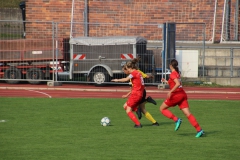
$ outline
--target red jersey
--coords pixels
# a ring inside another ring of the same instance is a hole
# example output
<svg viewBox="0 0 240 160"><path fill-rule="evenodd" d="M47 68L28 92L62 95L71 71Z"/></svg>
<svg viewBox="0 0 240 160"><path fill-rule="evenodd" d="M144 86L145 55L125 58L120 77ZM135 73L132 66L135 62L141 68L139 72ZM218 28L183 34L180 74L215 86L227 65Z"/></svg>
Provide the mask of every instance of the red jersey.
<svg viewBox="0 0 240 160"><path fill-rule="evenodd" d="M130 74L129 75L130 80L131 78L132 86L132 92L130 93L134 94L141 95L141 97L144 89L144 83L142 75L139 71L135 70Z"/></svg>
<svg viewBox="0 0 240 160"><path fill-rule="evenodd" d="M180 86L173 92L179 91L183 91L181 80L180 74L176 71L174 70L170 75L170 77L168 81L168 83L171 90L175 85L176 83L175 84L174 79L178 79L179 83L180 81Z"/></svg>

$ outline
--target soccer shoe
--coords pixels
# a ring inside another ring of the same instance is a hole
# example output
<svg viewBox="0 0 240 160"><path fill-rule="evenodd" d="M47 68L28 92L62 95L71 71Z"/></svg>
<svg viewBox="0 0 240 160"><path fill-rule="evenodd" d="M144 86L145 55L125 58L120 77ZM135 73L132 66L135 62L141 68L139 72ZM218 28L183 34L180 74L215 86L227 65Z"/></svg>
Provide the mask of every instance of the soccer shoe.
<svg viewBox="0 0 240 160"><path fill-rule="evenodd" d="M138 108L136 112L139 120L143 117L142 116L141 108Z"/></svg>
<svg viewBox="0 0 240 160"><path fill-rule="evenodd" d="M177 131L179 129L182 122L182 121L179 117L178 119L175 123L175 131Z"/></svg>
<svg viewBox="0 0 240 160"><path fill-rule="evenodd" d="M204 135L204 131L203 130L199 130L201 131L197 132L196 136L194 137L198 138L203 136Z"/></svg>
<svg viewBox="0 0 240 160"><path fill-rule="evenodd" d="M159 126L159 124L160 123L156 122L151 125L153 126Z"/></svg>
<svg viewBox="0 0 240 160"><path fill-rule="evenodd" d="M148 96L146 100L146 101L155 105L157 104L155 100L152 99L152 97Z"/></svg>
<svg viewBox="0 0 240 160"><path fill-rule="evenodd" d="M135 123L134 128L142 128L142 127L141 123L140 125L136 125Z"/></svg>

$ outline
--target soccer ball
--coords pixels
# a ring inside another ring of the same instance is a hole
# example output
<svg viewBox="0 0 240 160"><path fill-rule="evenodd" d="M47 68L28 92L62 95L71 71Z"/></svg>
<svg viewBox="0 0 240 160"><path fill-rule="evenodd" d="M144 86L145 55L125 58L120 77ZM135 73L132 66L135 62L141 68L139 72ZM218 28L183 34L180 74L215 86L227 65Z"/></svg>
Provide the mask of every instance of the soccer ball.
<svg viewBox="0 0 240 160"><path fill-rule="evenodd" d="M108 117L103 117L101 120L100 124L103 126L109 126L111 121L110 120Z"/></svg>

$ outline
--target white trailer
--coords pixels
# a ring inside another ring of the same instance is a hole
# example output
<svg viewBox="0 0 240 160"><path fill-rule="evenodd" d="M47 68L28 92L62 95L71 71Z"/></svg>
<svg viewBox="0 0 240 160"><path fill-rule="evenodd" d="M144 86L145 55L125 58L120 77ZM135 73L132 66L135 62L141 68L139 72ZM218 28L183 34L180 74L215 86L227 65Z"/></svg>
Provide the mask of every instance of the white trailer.
<svg viewBox="0 0 240 160"><path fill-rule="evenodd" d="M147 40L142 37L136 37L130 36L128 37L124 36L116 37L81 37L71 38L69 42L70 44L70 66L69 73L70 71L69 77L70 79L74 78L74 75L84 74L88 77L88 81L93 83L100 84L110 82L111 78L127 76L122 73L122 66L128 61L139 56L146 54L146 50ZM140 61L139 66L143 66Z"/></svg>

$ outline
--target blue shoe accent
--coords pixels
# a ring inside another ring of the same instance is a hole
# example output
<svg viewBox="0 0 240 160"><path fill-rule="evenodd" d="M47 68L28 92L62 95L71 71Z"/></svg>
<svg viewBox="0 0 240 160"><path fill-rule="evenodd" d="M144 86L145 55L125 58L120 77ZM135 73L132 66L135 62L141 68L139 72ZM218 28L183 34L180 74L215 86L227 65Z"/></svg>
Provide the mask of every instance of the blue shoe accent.
<svg viewBox="0 0 240 160"><path fill-rule="evenodd" d="M182 122L182 121L179 117L178 119L175 123L175 131L177 131L179 129Z"/></svg>
<svg viewBox="0 0 240 160"><path fill-rule="evenodd" d="M196 136L194 137L198 138L203 136L204 135L204 131L203 130L199 130L201 131L197 132Z"/></svg>

